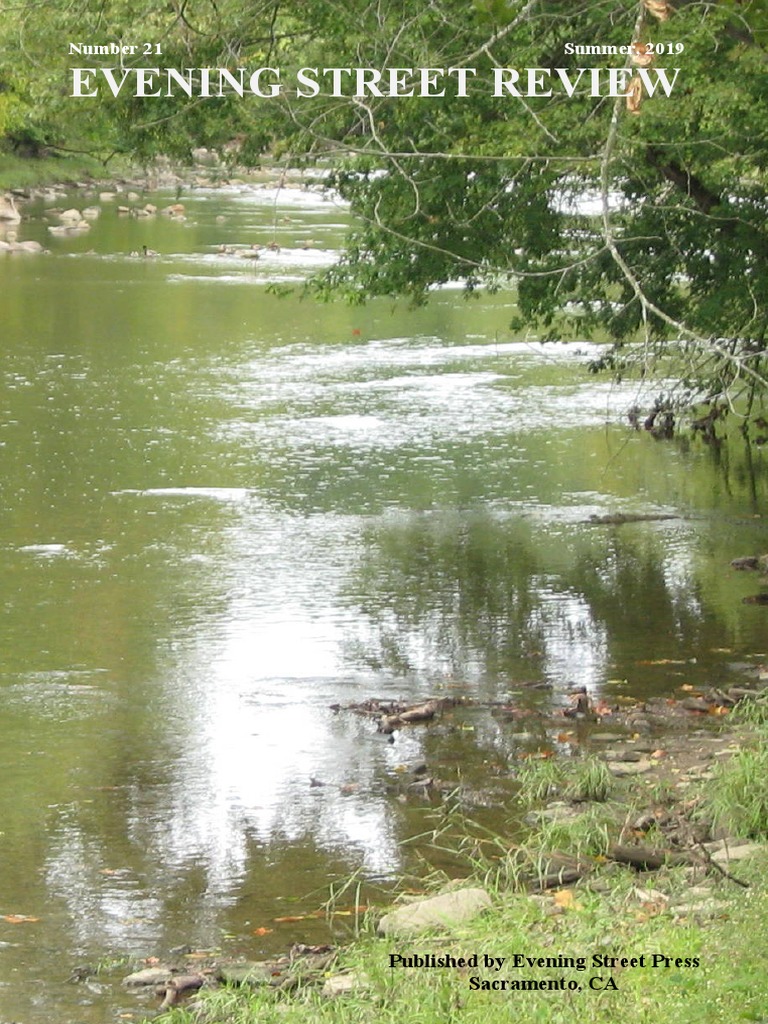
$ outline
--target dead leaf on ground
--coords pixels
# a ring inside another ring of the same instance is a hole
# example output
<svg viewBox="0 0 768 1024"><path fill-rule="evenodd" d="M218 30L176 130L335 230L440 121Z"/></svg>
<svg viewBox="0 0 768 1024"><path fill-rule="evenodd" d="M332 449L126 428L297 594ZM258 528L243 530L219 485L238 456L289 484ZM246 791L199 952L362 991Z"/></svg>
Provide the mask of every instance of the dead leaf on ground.
<svg viewBox="0 0 768 1024"><path fill-rule="evenodd" d="M559 891L554 895L553 900L554 904L564 910L571 909L579 909L581 905L577 902L572 889L564 889Z"/></svg>

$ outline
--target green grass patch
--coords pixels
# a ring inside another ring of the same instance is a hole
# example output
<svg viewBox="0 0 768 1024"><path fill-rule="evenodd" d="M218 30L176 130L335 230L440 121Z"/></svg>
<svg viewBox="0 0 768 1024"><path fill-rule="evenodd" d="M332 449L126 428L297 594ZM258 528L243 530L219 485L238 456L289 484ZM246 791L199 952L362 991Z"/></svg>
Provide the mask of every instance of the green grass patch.
<svg viewBox="0 0 768 1024"><path fill-rule="evenodd" d="M768 747L764 738L759 743L736 752L728 762L717 767L711 788L704 794L703 814L712 821L715 827L725 830L735 836L768 839Z"/></svg>
<svg viewBox="0 0 768 1024"><path fill-rule="evenodd" d="M164 1024L431 1024L507 1024L511 1019L533 1024L734 1024L744 1021L768 1021L768 981L762 937L768 906L768 850L738 864L737 876L749 886L743 889L727 878L682 866L639 874L601 856L648 800L636 805L597 760L587 758L580 762L534 762L521 771L519 801L525 807L559 797L593 801L532 830L520 845L464 819L450 803L434 816L433 843L464 852L469 885L483 884L492 896L493 908L471 922L405 940L381 939L373 933L379 913L371 912L359 921L354 942L339 951L326 976L284 992L269 987L221 989L202 996L192 1011L178 1009L155 1019ZM720 767L704 792L709 814L739 811L741 834L763 835L768 813L768 725L750 729L750 744ZM549 871L558 858L588 858L592 872L569 887L532 896L523 883ZM341 975L351 979L351 989L342 995L323 994L323 981ZM358 878L332 896L331 904L357 894Z"/></svg>
<svg viewBox="0 0 768 1024"><path fill-rule="evenodd" d="M556 900L496 892L494 910L449 934L433 934L407 941L384 940L368 935L342 951L330 974L349 973L359 985L353 992L333 998L322 995L319 985L285 994L268 991L223 990L206 997L194 1020L225 1024L306 1024L404 1024L507 1024L512 1019L542 1024L694 1024L731 1024L768 1019L768 979L760 937L768 907L768 893L763 883L764 862L752 868L753 887L744 894L725 881L712 889L720 907L704 920L675 918L670 911L655 912L638 893L634 873L620 870L608 894L577 888L558 916L550 916ZM478 966L410 967L392 965L391 956L446 956L478 958ZM481 983L526 981L553 983L554 988L542 990L483 988ZM680 898L686 891L682 874L669 873L658 883ZM163 1018L164 1024L189 1024L193 1017L177 1009ZM635 966L606 966L606 957L636 958ZM487 966L485 958L505 958L500 970Z"/></svg>
<svg viewBox="0 0 768 1024"><path fill-rule="evenodd" d="M13 188L30 188L60 183L74 182L93 179L102 180L120 172L113 164L107 170L101 161L85 155L35 158L24 158L0 149L0 190L7 190Z"/></svg>
<svg viewBox="0 0 768 1024"><path fill-rule="evenodd" d="M615 788L615 781L604 761L597 757L591 756L570 763L557 758L527 761L518 771L519 789L516 797L523 805L530 806L560 797L573 802L604 802Z"/></svg>

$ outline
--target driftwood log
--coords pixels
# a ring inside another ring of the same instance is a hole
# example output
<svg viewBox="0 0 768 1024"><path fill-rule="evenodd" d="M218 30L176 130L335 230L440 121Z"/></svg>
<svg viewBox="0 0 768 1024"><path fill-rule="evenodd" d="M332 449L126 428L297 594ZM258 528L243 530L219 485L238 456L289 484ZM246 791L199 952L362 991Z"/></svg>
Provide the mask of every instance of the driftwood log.
<svg viewBox="0 0 768 1024"><path fill-rule="evenodd" d="M638 870L656 870L666 865L671 866L687 865L694 862L692 857L689 853L636 845L626 845L614 844L608 850L607 857L619 863L630 865Z"/></svg>
<svg viewBox="0 0 768 1024"><path fill-rule="evenodd" d="M187 975L177 975L171 978L165 987L164 998L160 1007L161 1011L170 1008L178 1004L182 998L196 991L203 986L205 980L203 976L198 974L189 974Z"/></svg>
<svg viewBox="0 0 768 1024"><path fill-rule="evenodd" d="M433 719L436 713L441 706L441 702L437 700L431 700L422 704L413 706L393 715L383 715L378 724L378 732L386 734L390 734L396 729L403 725L429 721Z"/></svg>

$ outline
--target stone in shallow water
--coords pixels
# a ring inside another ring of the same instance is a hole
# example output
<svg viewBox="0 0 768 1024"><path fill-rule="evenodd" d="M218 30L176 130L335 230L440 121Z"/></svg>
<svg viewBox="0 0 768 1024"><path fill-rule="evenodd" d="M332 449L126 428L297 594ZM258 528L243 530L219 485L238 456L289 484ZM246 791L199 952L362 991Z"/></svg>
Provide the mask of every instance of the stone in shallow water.
<svg viewBox="0 0 768 1024"><path fill-rule="evenodd" d="M492 906L491 898L485 889L475 888L466 888L443 893L437 896L399 907L386 915L379 921L378 934L390 936L401 936L418 934L431 928L448 927L471 919Z"/></svg>
<svg viewBox="0 0 768 1024"><path fill-rule="evenodd" d="M123 984L130 987L153 986L166 984L170 979L172 975L170 967L160 966L141 970L131 974L123 979Z"/></svg>

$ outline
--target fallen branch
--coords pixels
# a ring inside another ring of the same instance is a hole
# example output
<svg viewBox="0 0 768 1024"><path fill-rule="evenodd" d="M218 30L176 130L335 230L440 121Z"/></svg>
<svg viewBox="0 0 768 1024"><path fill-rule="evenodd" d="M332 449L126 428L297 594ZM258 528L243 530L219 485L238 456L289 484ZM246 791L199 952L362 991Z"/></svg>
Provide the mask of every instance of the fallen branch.
<svg viewBox="0 0 768 1024"><path fill-rule="evenodd" d="M665 866L691 865L692 859L690 854L668 850L636 845L631 846L614 844L609 849L606 855L609 859L623 864L627 864L638 870L656 870Z"/></svg>

